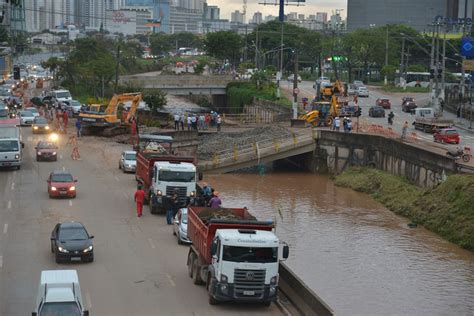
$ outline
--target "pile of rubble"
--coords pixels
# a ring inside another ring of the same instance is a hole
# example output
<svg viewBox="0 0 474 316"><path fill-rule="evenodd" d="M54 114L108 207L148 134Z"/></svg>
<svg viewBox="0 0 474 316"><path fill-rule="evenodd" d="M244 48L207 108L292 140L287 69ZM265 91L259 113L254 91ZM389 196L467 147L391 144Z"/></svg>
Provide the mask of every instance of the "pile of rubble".
<svg viewBox="0 0 474 316"><path fill-rule="evenodd" d="M200 136L201 143L198 148L198 156L199 160L211 160L214 155L214 153L226 150L233 150L235 145L239 148L246 147L255 142L259 141L286 138L291 137L291 132L286 128L278 126L265 126L241 132L227 133L222 132L217 134L207 135Z"/></svg>
<svg viewBox="0 0 474 316"><path fill-rule="evenodd" d="M199 218L207 225L211 220L225 220L229 221L238 220L244 220L242 219L253 221L257 221L256 217L253 216L249 214L248 213L246 218L239 217L235 213L228 209L222 208L206 208L198 214Z"/></svg>

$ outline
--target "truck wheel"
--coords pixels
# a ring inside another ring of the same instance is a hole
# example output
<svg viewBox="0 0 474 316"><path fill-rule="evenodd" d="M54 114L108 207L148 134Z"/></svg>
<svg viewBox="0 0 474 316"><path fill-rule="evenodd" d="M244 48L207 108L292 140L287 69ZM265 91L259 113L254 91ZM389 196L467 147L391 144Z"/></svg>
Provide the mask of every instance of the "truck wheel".
<svg viewBox="0 0 474 316"><path fill-rule="evenodd" d="M199 285L203 283L200 276L200 269L198 265L198 259L196 258L194 258L193 263L193 267L192 271L193 275L192 277L193 279L193 283L197 285Z"/></svg>
<svg viewBox="0 0 474 316"><path fill-rule="evenodd" d="M470 155L466 154L465 153L462 157L462 160L467 163L468 162L470 161Z"/></svg>
<svg viewBox="0 0 474 316"><path fill-rule="evenodd" d="M208 293L208 301L210 305L217 305L219 302L212 296L211 291L211 275L209 275L208 278L206 285Z"/></svg>
<svg viewBox="0 0 474 316"><path fill-rule="evenodd" d="M193 252L190 252L188 256L187 266L188 268L188 274L191 279L193 276L193 270L194 260L195 256Z"/></svg>

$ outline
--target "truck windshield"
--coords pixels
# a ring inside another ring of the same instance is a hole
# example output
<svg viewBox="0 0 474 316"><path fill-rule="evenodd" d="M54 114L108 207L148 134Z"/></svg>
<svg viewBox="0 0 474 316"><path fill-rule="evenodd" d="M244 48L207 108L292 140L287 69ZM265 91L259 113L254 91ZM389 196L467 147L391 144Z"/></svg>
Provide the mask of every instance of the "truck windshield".
<svg viewBox="0 0 474 316"><path fill-rule="evenodd" d="M12 152L19 151L19 142L14 140L0 140L0 152Z"/></svg>
<svg viewBox="0 0 474 316"><path fill-rule="evenodd" d="M71 96L69 92L57 92L56 94L56 98L71 98Z"/></svg>
<svg viewBox="0 0 474 316"><path fill-rule="evenodd" d="M278 258L278 247L265 248L255 247L247 247L227 246L223 246L223 261L240 262L263 263L277 262Z"/></svg>
<svg viewBox="0 0 474 316"><path fill-rule="evenodd" d="M159 173L159 179L160 181L179 182L190 182L195 180L195 172L180 172L176 171L160 170Z"/></svg>
<svg viewBox="0 0 474 316"><path fill-rule="evenodd" d="M45 303L42 307L39 316L80 316L82 315L80 310L79 307L76 302L58 302L56 303Z"/></svg>

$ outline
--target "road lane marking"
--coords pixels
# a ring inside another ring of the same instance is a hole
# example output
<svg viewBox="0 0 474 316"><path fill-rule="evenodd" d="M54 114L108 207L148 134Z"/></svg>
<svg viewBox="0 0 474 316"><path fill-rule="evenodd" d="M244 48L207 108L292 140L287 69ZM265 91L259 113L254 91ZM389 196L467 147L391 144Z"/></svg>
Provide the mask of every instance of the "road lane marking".
<svg viewBox="0 0 474 316"><path fill-rule="evenodd" d="M6 234L7 234L8 230L8 224L6 223L4 224L3 233Z"/></svg>
<svg viewBox="0 0 474 316"><path fill-rule="evenodd" d="M15 186L15 185L14 181L11 185L11 190L14 190Z"/></svg>
<svg viewBox="0 0 474 316"><path fill-rule="evenodd" d="M125 199L128 199L129 197L127 193L126 192L122 192L122 196L123 195Z"/></svg>
<svg viewBox="0 0 474 316"><path fill-rule="evenodd" d="M69 206L72 207L73 203L72 204L72 200L69 200Z"/></svg>
<svg viewBox="0 0 474 316"><path fill-rule="evenodd" d="M0 256L0 268L4 267L3 266L3 256Z"/></svg>
<svg viewBox="0 0 474 316"><path fill-rule="evenodd" d="M116 181L120 181L118 177L116 176L114 177Z"/></svg>
<svg viewBox="0 0 474 316"><path fill-rule="evenodd" d="M12 203L10 199L8 202L7 208L10 209L11 209Z"/></svg>
<svg viewBox="0 0 474 316"><path fill-rule="evenodd" d="M58 158L63 159L63 156L61 155L58 156L60 157Z"/></svg>
<svg viewBox="0 0 474 316"><path fill-rule="evenodd" d="M170 286L176 287L176 285L170 274L167 274L167 279L168 277L169 283L172 285Z"/></svg>
<svg viewBox="0 0 474 316"><path fill-rule="evenodd" d="M154 249L155 249L155 246L151 238L148 238L148 242L151 248Z"/></svg>
<svg viewBox="0 0 474 316"><path fill-rule="evenodd" d="M66 170L65 166L63 166L62 169L64 172Z"/></svg>
<svg viewBox="0 0 474 316"><path fill-rule="evenodd" d="M93 308L92 307L91 297L89 293L90 292L86 292L85 299L86 297L86 304L88 308L89 309Z"/></svg>

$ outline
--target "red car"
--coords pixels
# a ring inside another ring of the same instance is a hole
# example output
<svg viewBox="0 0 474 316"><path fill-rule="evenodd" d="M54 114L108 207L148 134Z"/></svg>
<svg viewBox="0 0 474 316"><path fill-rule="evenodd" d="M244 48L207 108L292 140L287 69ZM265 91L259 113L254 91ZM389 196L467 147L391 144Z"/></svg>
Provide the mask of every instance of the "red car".
<svg viewBox="0 0 474 316"><path fill-rule="evenodd" d="M385 109L391 109L391 103L389 99L385 98L380 98L376 100L376 106L380 106L384 108Z"/></svg>
<svg viewBox="0 0 474 316"><path fill-rule="evenodd" d="M72 176L69 172L63 171L52 171L47 181L48 185L48 193L50 198L56 197L60 197L75 198L76 196L76 188L75 184L77 181Z"/></svg>
<svg viewBox="0 0 474 316"><path fill-rule="evenodd" d="M459 144L460 142L460 136L456 130L457 129L450 128L446 128L444 129L438 130L434 135L434 140L435 142L448 143L452 143Z"/></svg>

